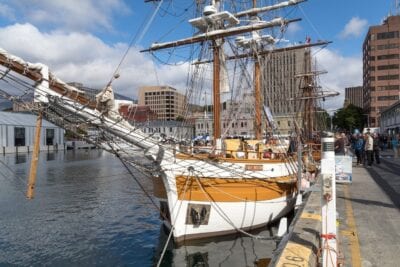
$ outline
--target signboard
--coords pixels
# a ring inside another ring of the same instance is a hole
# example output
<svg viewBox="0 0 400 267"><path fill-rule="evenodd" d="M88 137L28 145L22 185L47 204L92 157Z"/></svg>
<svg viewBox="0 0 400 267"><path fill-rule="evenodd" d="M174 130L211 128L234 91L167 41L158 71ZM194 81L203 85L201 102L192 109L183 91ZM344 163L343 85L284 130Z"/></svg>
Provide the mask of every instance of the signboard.
<svg viewBox="0 0 400 267"><path fill-rule="evenodd" d="M263 165L250 165L246 164L245 166L245 170L248 171L263 171Z"/></svg>
<svg viewBox="0 0 400 267"><path fill-rule="evenodd" d="M346 156L335 156L335 170L336 182L339 183L351 183L352 181L352 157L350 156L344 155Z"/></svg>

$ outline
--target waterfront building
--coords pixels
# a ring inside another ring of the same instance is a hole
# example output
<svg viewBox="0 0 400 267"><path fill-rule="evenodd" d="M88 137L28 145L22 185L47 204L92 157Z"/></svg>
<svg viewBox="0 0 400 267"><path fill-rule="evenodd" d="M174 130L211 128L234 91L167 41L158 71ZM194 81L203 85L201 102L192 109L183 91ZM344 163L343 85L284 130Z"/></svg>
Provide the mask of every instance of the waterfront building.
<svg viewBox="0 0 400 267"><path fill-rule="evenodd" d="M239 137L252 138L255 136L254 121L255 112L254 111L254 106L252 102L253 94L245 94L241 102L238 102L229 100L222 103L221 108L221 128L222 132L225 137ZM194 122L194 130L195 136L205 136L207 135L212 136L213 130L213 118L211 112L196 112L191 117ZM284 114L279 116L274 115L274 121L278 129L274 134L285 135L290 134L294 126L293 121L293 114L288 115ZM262 129L266 130L265 119L263 119Z"/></svg>
<svg viewBox="0 0 400 267"><path fill-rule="evenodd" d="M364 107L363 100L363 86L356 86L354 87L349 87L345 88L345 103L347 104L351 104L358 107L362 108Z"/></svg>
<svg viewBox="0 0 400 267"><path fill-rule="evenodd" d="M8 112L0 112L0 145L1 153L10 153L29 152L33 150L35 132L37 116L32 114ZM51 150L64 149L64 130L49 122L43 119L42 124L40 143L40 150Z"/></svg>
<svg viewBox="0 0 400 267"><path fill-rule="evenodd" d="M379 127L379 118L383 110L394 103L399 100L400 84L399 69L400 63L400 16L390 16L385 19L381 25L371 26L365 38L363 45L363 64L364 112L369 116L370 127Z"/></svg>
<svg viewBox="0 0 400 267"><path fill-rule="evenodd" d="M229 100L222 103L221 108L221 130L224 137L233 137L237 136L246 137L254 137L254 106L252 101L253 95L249 94L245 94L243 97L241 102L237 102ZM207 135L212 136L213 130L213 120L212 113L198 112L191 115L194 122L194 130L196 136L205 136Z"/></svg>
<svg viewBox="0 0 400 267"><path fill-rule="evenodd" d="M157 120L157 114L156 114L151 110L149 106L142 106L135 104L122 104L120 105L119 106L119 112L124 119L133 124L137 123L141 123L149 121Z"/></svg>
<svg viewBox="0 0 400 267"><path fill-rule="evenodd" d="M194 136L194 128L192 124L185 121L178 121L157 120L153 121L149 121L142 123L134 124L139 128L145 133L147 133L156 137L165 137L166 139L171 138L179 141L186 140L192 140Z"/></svg>
<svg viewBox="0 0 400 267"><path fill-rule="evenodd" d="M395 134L400 133L400 101L397 101L386 109L382 110L380 118L380 129L382 133L384 133Z"/></svg>
<svg viewBox="0 0 400 267"><path fill-rule="evenodd" d="M144 86L139 89L138 95L138 105L144 105L149 106L151 110L155 112L157 115L158 120L175 120L183 116L184 107L186 103L186 98L183 94L179 93L176 89L169 86Z"/></svg>

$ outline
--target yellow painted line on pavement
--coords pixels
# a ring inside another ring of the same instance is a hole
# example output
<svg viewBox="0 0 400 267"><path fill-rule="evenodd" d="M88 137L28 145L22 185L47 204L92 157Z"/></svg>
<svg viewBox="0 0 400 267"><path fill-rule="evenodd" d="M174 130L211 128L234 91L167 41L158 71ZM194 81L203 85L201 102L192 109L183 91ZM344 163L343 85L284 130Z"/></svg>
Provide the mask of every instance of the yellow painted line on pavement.
<svg viewBox="0 0 400 267"><path fill-rule="evenodd" d="M312 213L303 212L300 217L300 218L305 219L312 219L316 220L321 221L321 215Z"/></svg>
<svg viewBox="0 0 400 267"><path fill-rule="evenodd" d="M361 257L359 241L354 217L350 198L350 193L348 187L349 186L344 186L345 205L348 231L340 231L349 237L351 253L352 264L350 265L353 267L361 267Z"/></svg>
<svg viewBox="0 0 400 267"><path fill-rule="evenodd" d="M316 266L316 263L310 263L310 257L312 252L311 248L298 244L290 242L289 242L285 248L279 260L276 265L277 267L292 266L306 267L311 266Z"/></svg>

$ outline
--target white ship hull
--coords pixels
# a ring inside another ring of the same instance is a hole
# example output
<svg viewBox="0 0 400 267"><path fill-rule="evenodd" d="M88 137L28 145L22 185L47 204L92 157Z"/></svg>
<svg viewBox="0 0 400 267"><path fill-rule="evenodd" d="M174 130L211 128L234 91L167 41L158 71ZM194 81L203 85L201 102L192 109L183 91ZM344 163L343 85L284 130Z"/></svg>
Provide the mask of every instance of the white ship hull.
<svg viewBox="0 0 400 267"><path fill-rule="evenodd" d="M168 167L160 177L165 187L165 195L159 194L161 203L167 203L168 215L167 226L172 227L174 240L179 243L183 241L243 232L264 226L286 214L293 209L296 191L292 173L286 166L286 162L265 163L261 164L265 170L259 171L245 171L246 163L239 163L225 162L216 164L197 160L184 160L176 159L174 163L162 162L161 167ZM231 172L225 170L229 165Z"/></svg>

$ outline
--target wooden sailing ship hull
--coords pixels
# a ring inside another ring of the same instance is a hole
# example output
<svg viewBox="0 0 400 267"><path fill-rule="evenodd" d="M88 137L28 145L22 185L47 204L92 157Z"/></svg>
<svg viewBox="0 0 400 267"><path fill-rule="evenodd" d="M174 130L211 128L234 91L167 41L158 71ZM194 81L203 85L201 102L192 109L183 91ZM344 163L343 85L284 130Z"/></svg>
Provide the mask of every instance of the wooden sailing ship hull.
<svg viewBox="0 0 400 267"><path fill-rule="evenodd" d="M279 160L260 160L258 165L254 165L255 160L250 160L251 166L259 166L257 172L246 169L249 165L244 159L236 163L231 161L214 163L209 163L195 159L190 160L186 159L178 160L174 164L167 162L160 165L169 166L169 170L165 169L161 176L156 179L155 188L156 196L161 200L161 207L167 218L165 222L167 226L172 227L175 242L179 243L190 240L237 233L262 227L283 216L294 208L296 189L296 181L293 175L293 171L286 168L286 162ZM224 171L224 167L231 167L235 165L236 172Z"/></svg>

